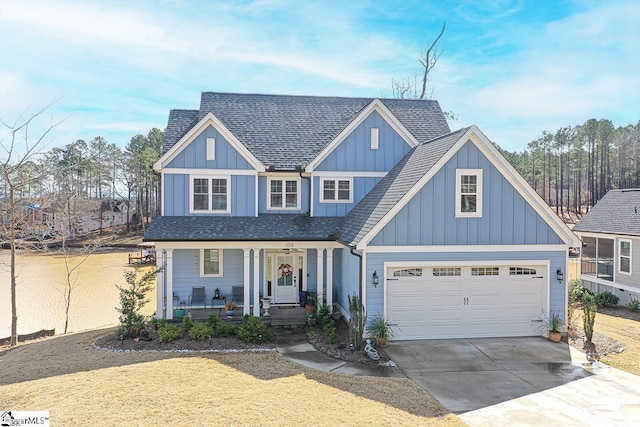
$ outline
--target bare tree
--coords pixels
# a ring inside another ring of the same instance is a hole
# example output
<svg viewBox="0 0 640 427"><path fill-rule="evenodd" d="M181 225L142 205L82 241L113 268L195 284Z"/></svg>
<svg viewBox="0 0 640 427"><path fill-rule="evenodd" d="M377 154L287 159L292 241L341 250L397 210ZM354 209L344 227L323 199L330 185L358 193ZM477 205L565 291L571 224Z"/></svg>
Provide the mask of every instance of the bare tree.
<svg viewBox="0 0 640 427"><path fill-rule="evenodd" d="M40 110L22 115L11 125L0 118L0 122L8 131L8 135L0 141L4 159L0 159L0 173L3 179L6 190L6 202L9 219L7 228L10 250L10 273L11 307L12 313L10 346L16 346L18 342L17 325L16 284L16 244L18 219L16 193L34 181L41 178L28 174L23 174L23 170L32 158L37 155L40 147L51 130L62 122L51 122L38 138L32 139L30 133L30 127L34 121L53 105L56 101L52 101Z"/></svg>
<svg viewBox="0 0 640 427"><path fill-rule="evenodd" d="M436 65L438 60L444 51L438 44L445 32L446 22L444 22L440 32L427 49L422 51L419 60L422 72L422 81L420 93L418 95L418 74L399 80L392 79L392 85L393 97L401 99L410 98L425 99L429 74Z"/></svg>

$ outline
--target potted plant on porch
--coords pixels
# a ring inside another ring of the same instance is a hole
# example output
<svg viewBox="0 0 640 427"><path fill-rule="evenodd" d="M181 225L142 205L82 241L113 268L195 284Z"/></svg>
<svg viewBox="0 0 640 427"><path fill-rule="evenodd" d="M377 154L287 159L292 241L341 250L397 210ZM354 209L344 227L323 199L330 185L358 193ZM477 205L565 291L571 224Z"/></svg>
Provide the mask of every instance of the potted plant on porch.
<svg viewBox="0 0 640 427"><path fill-rule="evenodd" d="M378 315L376 315L371 321L371 322L367 328L369 334L375 337L377 344L381 347L385 347L388 341L394 337L394 333L388 320Z"/></svg>
<svg viewBox="0 0 640 427"><path fill-rule="evenodd" d="M542 320L542 326L548 333L549 340L553 342L560 342L562 335L562 328L564 324L561 317L558 312L552 312L548 316L544 316Z"/></svg>
<svg viewBox="0 0 640 427"><path fill-rule="evenodd" d="M225 312L226 310L227 317L233 317L235 313L234 314L234 310L238 308L238 306L236 302L232 300L227 302L226 302L224 306Z"/></svg>
<svg viewBox="0 0 640 427"><path fill-rule="evenodd" d="M313 296L308 294L306 298L305 305L305 310L308 315L314 313L316 308L317 303L317 299Z"/></svg>

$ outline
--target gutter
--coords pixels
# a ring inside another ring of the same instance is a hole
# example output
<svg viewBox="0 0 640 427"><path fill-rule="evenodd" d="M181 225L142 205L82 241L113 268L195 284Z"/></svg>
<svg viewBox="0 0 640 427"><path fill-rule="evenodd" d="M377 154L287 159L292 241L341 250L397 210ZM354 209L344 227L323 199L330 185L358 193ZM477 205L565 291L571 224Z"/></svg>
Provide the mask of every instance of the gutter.
<svg viewBox="0 0 640 427"><path fill-rule="evenodd" d="M359 259L359 281L358 283L359 297L362 302L362 297L363 293L362 284L363 283L362 278L362 273L363 261L362 254L360 253L355 252L356 250L354 246L349 245L350 250L351 254L358 257Z"/></svg>

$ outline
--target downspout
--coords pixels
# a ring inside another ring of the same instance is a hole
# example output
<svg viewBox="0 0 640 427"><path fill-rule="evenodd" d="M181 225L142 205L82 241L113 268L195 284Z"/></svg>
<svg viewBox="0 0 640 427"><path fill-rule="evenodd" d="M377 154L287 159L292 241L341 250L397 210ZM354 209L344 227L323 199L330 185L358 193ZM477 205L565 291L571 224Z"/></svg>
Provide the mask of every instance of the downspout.
<svg viewBox="0 0 640 427"><path fill-rule="evenodd" d="M296 168L298 172L301 179L302 180L303 179L308 180L310 185L308 198L308 202L309 210L305 213L303 214L310 214L311 204L312 203L311 196L312 192L311 190L312 182L310 177L304 177L303 174L304 170L305 169L300 166ZM302 191L302 188L299 190Z"/></svg>
<svg viewBox="0 0 640 427"><path fill-rule="evenodd" d="M355 252L355 247L350 245L349 247L350 249L351 254L358 257L359 259L359 278L358 285L359 295L358 295L361 301L362 301L362 282L363 284L362 277L362 273L363 261L362 254Z"/></svg>

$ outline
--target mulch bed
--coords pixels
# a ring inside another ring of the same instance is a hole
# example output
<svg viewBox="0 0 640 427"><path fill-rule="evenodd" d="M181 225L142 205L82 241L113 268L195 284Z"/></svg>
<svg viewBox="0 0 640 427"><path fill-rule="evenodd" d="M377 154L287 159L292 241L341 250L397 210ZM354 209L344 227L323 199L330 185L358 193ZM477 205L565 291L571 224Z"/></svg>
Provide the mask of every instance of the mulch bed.
<svg viewBox="0 0 640 427"><path fill-rule="evenodd" d="M596 317L596 327L592 339L592 343L587 343L585 337L584 330L580 321L574 328L570 330L567 337L563 337L563 341L567 342L573 347L582 350L587 353L592 355L596 358L607 355L620 353L626 350L626 346L619 341L597 332L597 314ZM603 314L615 317L619 317L631 320L640 321L640 312L633 312L624 307L597 307L598 314Z"/></svg>

